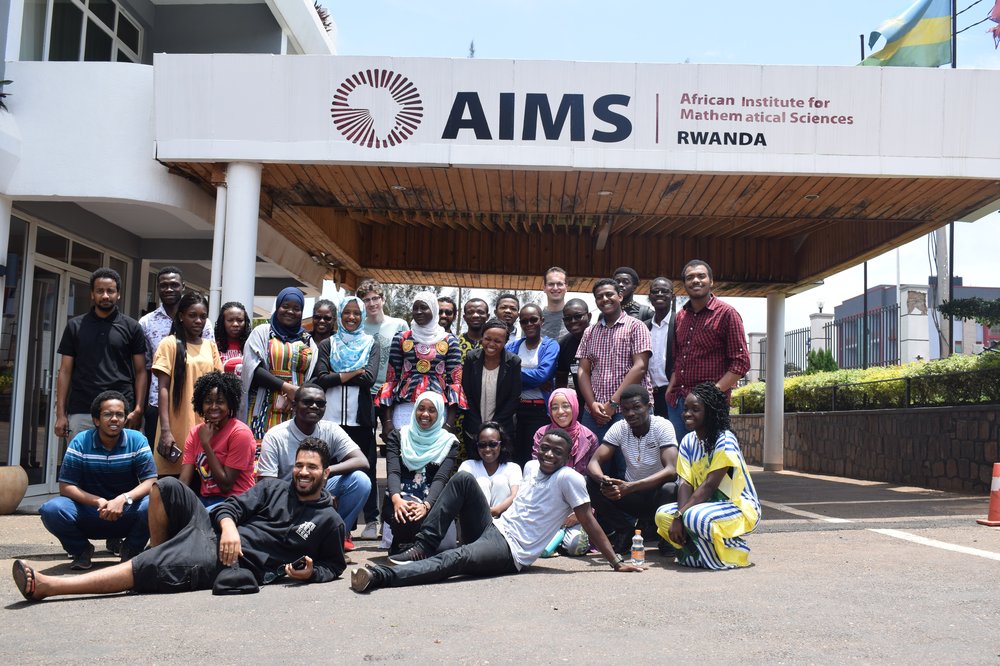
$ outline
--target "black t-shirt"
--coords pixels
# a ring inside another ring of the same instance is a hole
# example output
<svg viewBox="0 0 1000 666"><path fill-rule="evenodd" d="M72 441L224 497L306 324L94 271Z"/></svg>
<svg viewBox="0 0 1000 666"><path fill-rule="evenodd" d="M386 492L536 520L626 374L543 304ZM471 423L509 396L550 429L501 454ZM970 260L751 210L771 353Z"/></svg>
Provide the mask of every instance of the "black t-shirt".
<svg viewBox="0 0 1000 666"><path fill-rule="evenodd" d="M579 402L581 406L585 404L577 379L577 375L579 367L579 362L576 357L576 353L583 336L576 337L568 333L558 340L560 348L557 360L557 373L567 372L569 376L568 379L568 387L576 391Z"/></svg>
<svg viewBox="0 0 1000 666"><path fill-rule="evenodd" d="M69 321L64 331L57 351L62 355L72 357L74 361L66 414L90 413L91 403L96 396L106 390L117 390L125 396L127 401L126 411L131 411L135 406L134 385L135 377L133 361L133 355L144 355L146 350L146 339L138 322L117 310L106 318L99 318L92 309L88 313L75 317Z"/></svg>

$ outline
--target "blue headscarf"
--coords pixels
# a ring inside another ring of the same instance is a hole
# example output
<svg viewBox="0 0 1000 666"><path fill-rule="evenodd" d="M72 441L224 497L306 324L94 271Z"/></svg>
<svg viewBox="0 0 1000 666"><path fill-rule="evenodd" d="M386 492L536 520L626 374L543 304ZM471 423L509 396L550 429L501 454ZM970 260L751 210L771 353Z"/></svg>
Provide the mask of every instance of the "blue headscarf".
<svg viewBox="0 0 1000 666"><path fill-rule="evenodd" d="M287 327L282 325L277 318L277 310L284 301L289 300L297 302L300 307L304 307L304 294L300 289L293 287L289 287L280 291L276 298L275 305L275 310L270 319L271 334L283 342L301 340L305 336L306 332L301 323L301 315L297 325L293 327Z"/></svg>
<svg viewBox="0 0 1000 666"><path fill-rule="evenodd" d="M332 337L330 347L330 369L335 372L352 372L365 367L369 360L370 353L374 343L374 337L364 332L363 320L354 332L349 332L343 322L344 312L348 304L355 303L364 318L365 309L362 300L356 296L347 299L342 302L340 307L341 321L337 331Z"/></svg>
<svg viewBox="0 0 1000 666"><path fill-rule="evenodd" d="M415 407L409 425L400 428L401 454L402 461L410 471L420 471L430 464L439 464L445 459L456 440L455 436L443 428L447 415L443 396L435 392L427 391L418 395L414 403ZM417 410L423 400L430 400L437 410L437 419L427 430L421 429L417 420Z"/></svg>

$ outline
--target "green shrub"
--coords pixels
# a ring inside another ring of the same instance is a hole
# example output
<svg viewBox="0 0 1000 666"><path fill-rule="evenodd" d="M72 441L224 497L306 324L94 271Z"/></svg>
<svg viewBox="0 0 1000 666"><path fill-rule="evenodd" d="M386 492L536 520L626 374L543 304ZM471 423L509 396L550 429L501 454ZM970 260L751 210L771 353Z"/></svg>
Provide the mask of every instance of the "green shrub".
<svg viewBox="0 0 1000 666"><path fill-rule="evenodd" d="M833 394L836 389L836 409L841 410L906 407L906 378L910 380L910 406L924 406L994 402L1000 400L1000 353L986 353L976 356L958 356L927 362L916 362L905 365L821 372L785 378L784 383L785 412L830 411L833 407ZM745 413L763 413L764 407L765 382L755 382L734 390L732 400L734 411Z"/></svg>

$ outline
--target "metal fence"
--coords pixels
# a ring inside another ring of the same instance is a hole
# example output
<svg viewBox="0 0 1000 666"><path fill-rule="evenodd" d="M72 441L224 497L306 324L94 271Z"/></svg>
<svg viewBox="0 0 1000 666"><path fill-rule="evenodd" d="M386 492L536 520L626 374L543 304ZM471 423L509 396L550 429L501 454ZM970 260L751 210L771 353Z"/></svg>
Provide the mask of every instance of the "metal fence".
<svg viewBox="0 0 1000 666"><path fill-rule="evenodd" d="M898 304L870 310L867 314L868 332L866 346L864 328L866 316L861 313L833 321L824 326L824 334L831 342L834 357L840 369L852 369L876 366L897 365L899 361L898 327L899 319L899 306Z"/></svg>
<svg viewBox="0 0 1000 666"><path fill-rule="evenodd" d="M806 328L785 332L784 359L785 376L794 376L803 373L807 364L807 355L812 346L813 342L810 337L810 328ZM759 349L760 367L757 374L761 380L766 380L766 353L767 337L759 340Z"/></svg>

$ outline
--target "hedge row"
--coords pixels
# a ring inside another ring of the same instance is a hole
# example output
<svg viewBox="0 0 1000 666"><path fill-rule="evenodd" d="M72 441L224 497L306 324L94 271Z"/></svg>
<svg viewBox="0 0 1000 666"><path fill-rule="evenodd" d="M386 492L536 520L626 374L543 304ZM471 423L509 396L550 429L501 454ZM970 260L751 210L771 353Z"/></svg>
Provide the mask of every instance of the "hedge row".
<svg viewBox="0 0 1000 666"><path fill-rule="evenodd" d="M1000 353L986 353L975 356L956 356L936 361L911 363L906 365L826 372L786 378L784 382L785 412L800 412L924 406L970 404L1000 401ZM736 413L762 413L764 409L765 382L756 382L733 390L732 405Z"/></svg>

